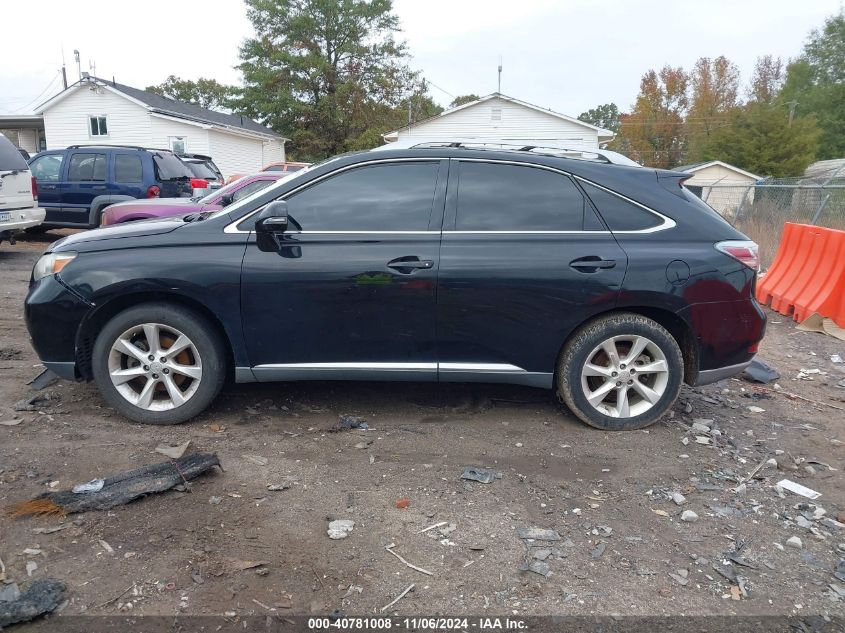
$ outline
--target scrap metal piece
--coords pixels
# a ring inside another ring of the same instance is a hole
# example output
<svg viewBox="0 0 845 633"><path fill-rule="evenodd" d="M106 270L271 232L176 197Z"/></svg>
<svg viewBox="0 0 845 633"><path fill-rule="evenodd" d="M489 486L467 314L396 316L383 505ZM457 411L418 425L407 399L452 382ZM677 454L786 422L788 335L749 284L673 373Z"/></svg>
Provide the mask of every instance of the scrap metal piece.
<svg viewBox="0 0 845 633"><path fill-rule="evenodd" d="M40 579L31 583L27 590L21 593L15 601L0 601L0 629L10 625L31 620L46 613L52 612L62 603L67 586L61 581L53 579Z"/></svg>

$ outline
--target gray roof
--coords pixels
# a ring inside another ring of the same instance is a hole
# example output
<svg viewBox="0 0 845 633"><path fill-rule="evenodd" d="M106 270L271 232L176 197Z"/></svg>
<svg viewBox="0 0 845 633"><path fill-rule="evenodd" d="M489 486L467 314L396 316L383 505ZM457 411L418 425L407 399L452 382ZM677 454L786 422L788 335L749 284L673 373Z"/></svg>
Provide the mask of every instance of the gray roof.
<svg viewBox="0 0 845 633"><path fill-rule="evenodd" d="M219 112L193 104L176 100L119 83L90 76L90 79L109 86L130 97L147 105L155 112L185 119L237 128L252 132L282 137L282 135L267 127L247 117Z"/></svg>
<svg viewBox="0 0 845 633"><path fill-rule="evenodd" d="M713 161L705 161L701 162L679 166L672 168L672 171L685 172L700 166L707 164Z"/></svg>

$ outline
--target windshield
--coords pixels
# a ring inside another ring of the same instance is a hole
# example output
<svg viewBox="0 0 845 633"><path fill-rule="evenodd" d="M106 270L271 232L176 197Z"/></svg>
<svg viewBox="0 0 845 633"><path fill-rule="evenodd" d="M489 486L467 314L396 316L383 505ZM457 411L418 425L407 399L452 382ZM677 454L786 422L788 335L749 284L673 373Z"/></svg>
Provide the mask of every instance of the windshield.
<svg viewBox="0 0 845 633"><path fill-rule="evenodd" d="M261 193L267 193L279 188L281 183L290 183L291 181L298 180L307 174L315 168L337 160L345 156L342 154L311 165L296 172L286 176L271 185ZM248 197L238 201L227 207L219 210L215 212L212 218L232 212L237 213L253 196ZM219 193L224 190L221 189L214 193Z"/></svg>
<svg viewBox="0 0 845 633"><path fill-rule="evenodd" d="M157 180L162 181L185 179L190 179L194 176L185 164L173 154L167 153L154 153L153 158L156 171Z"/></svg>

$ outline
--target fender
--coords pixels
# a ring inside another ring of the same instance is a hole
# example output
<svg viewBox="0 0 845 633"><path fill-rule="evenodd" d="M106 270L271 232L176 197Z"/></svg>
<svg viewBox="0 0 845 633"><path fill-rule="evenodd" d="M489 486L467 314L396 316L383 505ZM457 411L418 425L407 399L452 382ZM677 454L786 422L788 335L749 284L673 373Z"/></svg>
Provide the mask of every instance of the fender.
<svg viewBox="0 0 845 633"><path fill-rule="evenodd" d="M106 206L120 202L136 200L134 197L126 195L118 195L107 194L96 196L92 201L89 211L89 221L88 223L90 227L98 227L100 222L100 213Z"/></svg>

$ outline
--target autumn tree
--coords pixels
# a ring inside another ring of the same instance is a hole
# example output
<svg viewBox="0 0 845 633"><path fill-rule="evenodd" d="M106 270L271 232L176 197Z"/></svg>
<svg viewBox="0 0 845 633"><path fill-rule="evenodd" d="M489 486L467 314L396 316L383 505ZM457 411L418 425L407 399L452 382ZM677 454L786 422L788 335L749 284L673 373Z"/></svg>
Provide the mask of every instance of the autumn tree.
<svg viewBox="0 0 845 633"><path fill-rule="evenodd" d="M449 109L464 105L480 99L478 95L470 93L470 94L456 96L453 100L449 105Z"/></svg>
<svg viewBox="0 0 845 633"><path fill-rule="evenodd" d="M749 101L759 103L773 103L778 97L783 87L785 76L784 68L781 58L769 55L758 57L755 65L747 92Z"/></svg>
<svg viewBox="0 0 845 633"><path fill-rule="evenodd" d="M678 165L684 155L686 144L684 133L684 119L688 105L687 89L688 77L682 68L666 66L658 72L650 70L642 77L639 93L631 112L620 117L619 133L612 144L613 148L626 154L635 160L649 166L668 168Z"/></svg>
<svg viewBox="0 0 845 633"><path fill-rule="evenodd" d="M304 159L317 159L341 152L360 144L364 135L373 140L372 125L384 111L396 112L419 84L418 77L408 68L406 46L395 38L400 26L390 0L246 0L248 17L257 35L245 42L240 51L244 85L240 102L244 111L291 138L291 144L297 156Z"/></svg>
<svg viewBox="0 0 845 633"><path fill-rule="evenodd" d="M689 76L689 81L692 94L686 118L686 133L688 148L686 160L693 163L701 160L706 152L706 148L715 130L728 124L728 115L738 106L739 68L722 55L714 59L703 57L697 60Z"/></svg>
<svg viewBox="0 0 845 633"><path fill-rule="evenodd" d="M579 115L577 119L595 126L615 132L619 132L620 120L620 113L616 103L607 103L588 110Z"/></svg>
<svg viewBox="0 0 845 633"><path fill-rule="evenodd" d="M196 81L183 79L170 74L165 81L160 84L147 87L146 91L155 93L172 99L195 104L206 108L219 110L231 109L233 97L236 93L236 88L219 83L214 79L200 78Z"/></svg>
<svg viewBox="0 0 845 633"><path fill-rule="evenodd" d="M815 117L824 133L820 140L818 160L845 157L845 87L845 13L841 12L827 19L822 29L812 31L800 57L788 65L785 85L782 92L784 101L792 108L795 116L811 115Z"/></svg>

